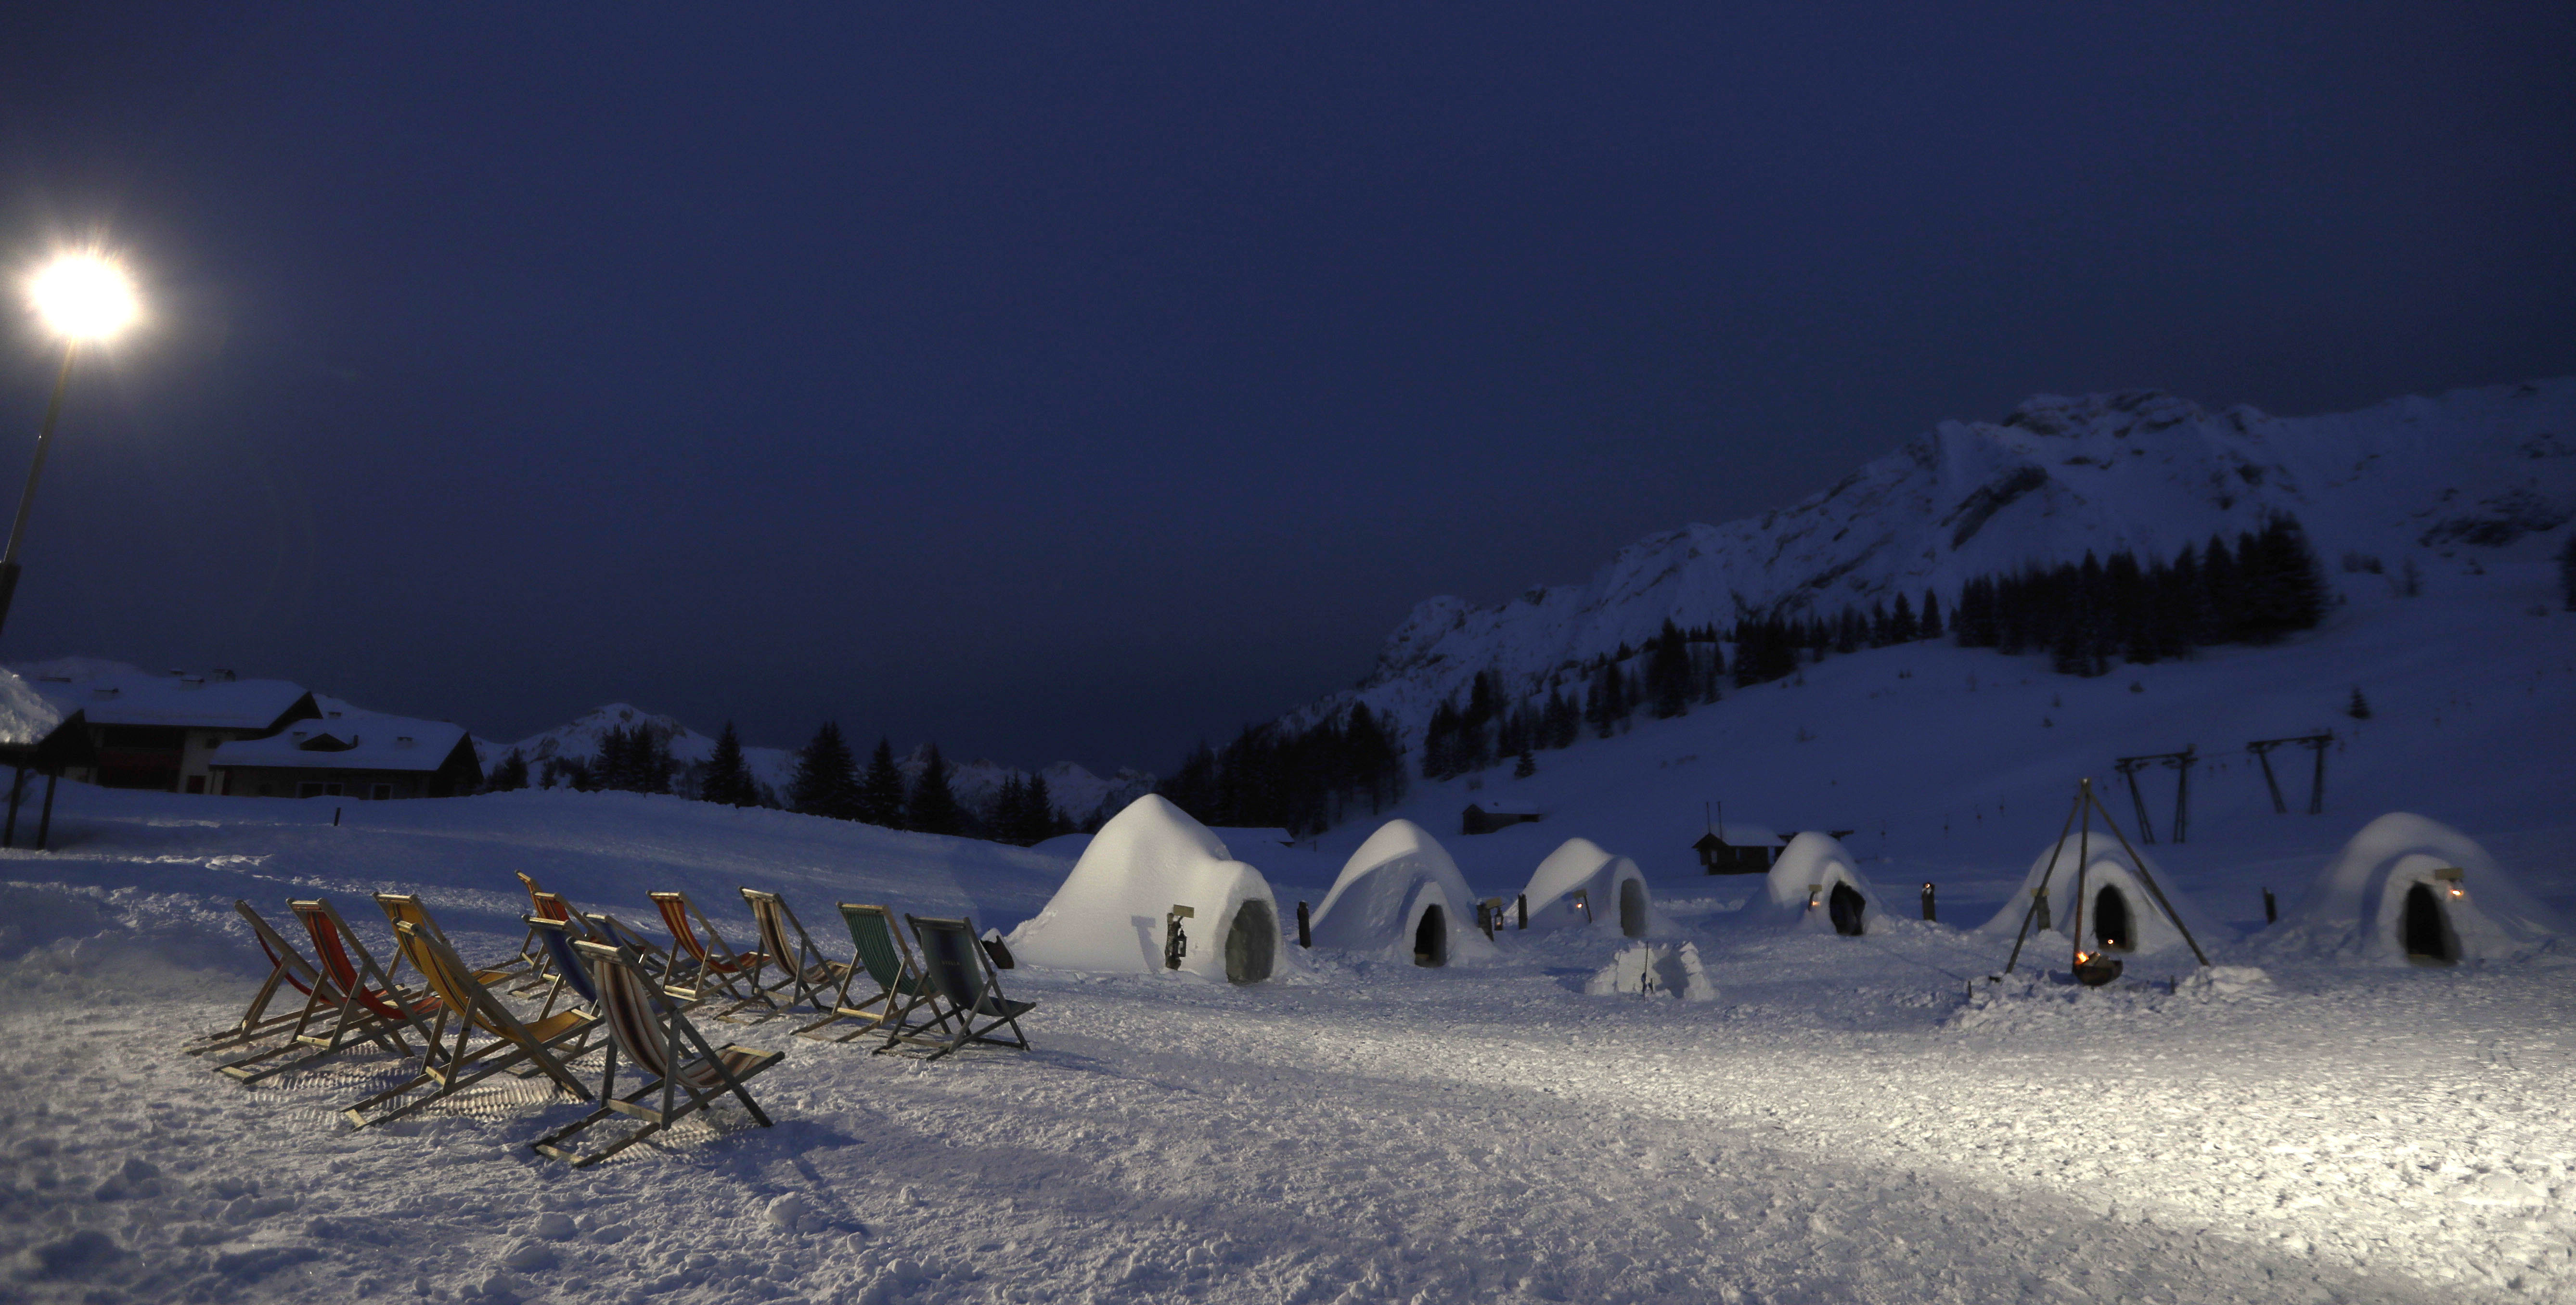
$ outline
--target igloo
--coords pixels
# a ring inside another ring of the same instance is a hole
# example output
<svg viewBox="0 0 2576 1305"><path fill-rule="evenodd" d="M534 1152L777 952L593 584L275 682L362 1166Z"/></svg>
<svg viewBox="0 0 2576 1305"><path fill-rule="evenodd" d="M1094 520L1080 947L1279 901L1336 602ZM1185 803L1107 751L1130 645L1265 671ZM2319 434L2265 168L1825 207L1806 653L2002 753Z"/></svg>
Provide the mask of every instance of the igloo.
<svg viewBox="0 0 2576 1305"><path fill-rule="evenodd" d="M1567 840L1539 864L1524 891L1531 929L1577 927L1615 930L1627 937L1646 937L1653 924L1651 897L1640 870L1630 858L1612 855L1588 840L1579 837Z"/></svg>
<svg viewBox="0 0 2576 1305"><path fill-rule="evenodd" d="M2395 964L2447 964L2465 960L2511 960L2542 950L2567 931L2557 914L2510 879L2481 846L2457 830L2425 817L2403 812L2382 815L2361 829L2331 860L2278 927L2263 939L2266 950L2286 955Z"/></svg>
<svg viewBox="0 0 2576 1305"><path fill-rule="evenodd" d="M1488 960L1497 952L1474 922L1474 899L1450 855L1424 828L1399 818L1378 829L1349 858L1312 921L1312 937L1315 945L1375 954L1424 966L1442 966L1454 959Z"/></svg>
<svg viewBox="0 0 2576 1305"><path fill-rule="evenodd" d="M2017 935L2038 891L2046 887L2046 929L2064 938L2076 927L2078 884L2082 884L2081 939L2075 940L2087 950L2140 957L2187 945L2175 916L2205 948L2231 934L2172 886L2171 881L2151 859L2145 863L2146 876L2115 839L2101 832L2067 834L2060 843L2038 853L2020 888L1978 932ZM2030 917L2034 934L2042 930L2042 919ZM2147 880L2164 890L2161 901Z"/></svg>
<svg viewBox="0 0 2576 1305"><path fill-rule="evenodd" d="M1277 904L1269 884L1256 868L1233 859L1222 841L1205 827L1158 794L1138 798L1097 832L1048 906L1009 935L1007 943L1014 956L1028 965L1076 970L1155 973L1166 969L1166 916L1178 905L1194 913L1181 921L1188 946L1180 970L1239 983L1261 982L1295 961L1280 945Z"/></svg>
<svg viewBox="0 0 2576 1305"><path fill-rule="evenodd" d="M1806 930L1858 937L1870 931L1883 920L1881 895L1860 872L1853 857L1838 840L1822 832L1804 832L1792 839L1766 874L1766 890L1752 897L1736 911L1731 921L1742 926L1780 930Z"/></svg>

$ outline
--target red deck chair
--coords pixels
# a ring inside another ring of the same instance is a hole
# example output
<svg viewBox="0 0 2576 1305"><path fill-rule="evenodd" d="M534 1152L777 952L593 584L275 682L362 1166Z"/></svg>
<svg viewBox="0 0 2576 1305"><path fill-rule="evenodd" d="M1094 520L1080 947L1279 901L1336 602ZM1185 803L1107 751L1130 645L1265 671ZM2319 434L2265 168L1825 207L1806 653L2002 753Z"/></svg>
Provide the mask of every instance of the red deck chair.
<svg viewBox="0 0 2576 1305"><path fill-rule="evenodd" d="M321 973L330 982L312 993L292 1041L312 1052L292 1062L265 1067L253 1073L228 1065L222 1071L246 1083L335 1054L363 1040L405 1056L419 1055L403 1037L406 1030L419 1037L425 1051L435 1040L428 1021L443 1008L436 996L408 992L395 985L326 899L290 901L290 907L307 929Z"/></svg>
<svg viewBox="0 0 2576 1305"><path fill-rule="evenodd" d="M781 1012L759 984L759 971L773 959L765 952L738 952L727 945L712 923L683 892L659 891L649 894L675 941L671 970L663 976L663 985L672 995L694 1005L730 998L731 1004L713 1012L714 1018L730 1020L747 1007L758 1006L764 1009L756 1022Z"/></svg>
<svg viewBox="0 0 2576 1305"><path fill-rule="evenodd" d="M271 1015L267 1011L282 987L291 986L297 993L310 997L317 984L325 982L309 962L244 900L236 900L235 909L250 925L255 939L271 965L271 970L240 1018L230 1027L200 1036L185 1049L189 1055L201 1055L214 1050L244 1046L296 1025L302 1017L301 1009Z"/></svg>

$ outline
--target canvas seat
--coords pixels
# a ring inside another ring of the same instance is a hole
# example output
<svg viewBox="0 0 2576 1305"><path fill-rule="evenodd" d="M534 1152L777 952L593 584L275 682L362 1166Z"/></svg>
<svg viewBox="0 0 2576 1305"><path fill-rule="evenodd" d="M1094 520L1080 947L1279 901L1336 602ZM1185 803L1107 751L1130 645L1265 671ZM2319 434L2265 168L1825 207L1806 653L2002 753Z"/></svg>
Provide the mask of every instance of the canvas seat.
<svg viewBox="0 0 2576 1305"><path fill-rule="evenodd" d="M594 934L604 929L610 937L634 949L657 977L669 968L669 953L639 932L609 916L581 911L562 894L542 889L532 877L520 871L517 876L527 889L535 916L570 924L578 931ZM544 950L543 941L532 927L524 946L536 946L542 957L532 971L531 982L522 984L518 991L534 991L537 982L554 981L554 959Z"/></svg>
<svg viewBox="0 0 2576 1305"><path fill-rule="evenodd" d="M1011 1000L1002 994L998 974L978 940L970 920L905 916L919 942L925 975L929 980L926 991L907 1002L898 1016L898 1029L875 1051L880 1054L906 1044L931 1048L924 1061L935 1061L971 1044L998 1045L1026 1051L1030 1046L1016 1019L1035 1008L1036 1003ZM926 1004L936 1009L939 1030L933 1034L908 1036L899 1025ZM995 1036L997 1030L1008 1027L1009 1037Z"/></svg>
<svg viewBox="0 0 2576 1305"><path fill-rule="evenodd" d="M827 1018L796 1030L797 1036L842 1044L893 1026L899 1036L918 1032L931 1024L914 1027L901 1024L897 1015L905 1003L929 991L927 978L888 906L844 902L837 905L853 942L855 957L843 973ZM874 990L853 998L853 987L863 982ZM829 1031L845 1022L854 1026L837 1034ZM933 1022L945 1022L933 1012Z"/></svg>
<svg viewBox="0 0 2576 1305"><path fill-rule="evenodd" d="M761 989L819 1009L825 1009L825 1000L850 967L827 957L814 942L783 898L775 893L743 887L738 890L752 911L759 941L777 975Z"/></svg>
<svg viewBox="0 0 2576 1305"><path fill-rule="evenodd" d="M674 940L670 969L662 978L662 984L671 994L694 1005L725 1001L731 1003L711 1012L714 1018L730 1020L749 1007L761 1010L750 1022L780 1014L778 1005L759 984L759 974L773 959L766 951L737 952L726 944L711 920L681 891L657 891L649 894Z"/></svg>
<svg viewBox="0 0 2576 1305"><path fill-rule="evenodd" d="M235 910L250 924L254 938L271 965L270 971L239 1019L226 1028L196 1037L184 1050L191 1055L244 1046L291 1029L302 1019L300 1009L270 1014L270 1004L284 987L310 998L317 985L327 982L246 900L236 900Z"/></svg>
<svg viewBox="0 0 2576 1305"><path fill-rule="evenodd" d="M380 892L373 895L381 910L386 914L390 927L410 923L425 929L451 951L455 950L452 942L437 924L425 904L417 895ZM505 984L525 978L528 969L518 955L498 965L471 969L471 976L476 985L488 987ZM405 964L411 959L407 950L398 945L391 974L399 982Z"/></svg>
<svg viewBox="0 0 2576 1305"><path fill-rule="evenodd" d="M408 991L396 984L326 899L290 901L290 907L307 931L323 982L315 985L288 1042L270 1050L220 1065L218 1071L245 1083L254 1083L287 1070L309 1065L360 1044L373 1045L399 1056L417 1056L406 1033L426 1048L432 1040L429 1022L443 1007L436 995Z"/></svg>
<svg viewBox="0 0 2576 1305"><path fill-rule="evenodd" d="M550 1078L557 1089L590 1101L589 1088L570 1072L567 1064L587 1053L586 1038L601 1021L579 1009L569 1009L523 1024L465 964L431 924L398 919L394 925L398 948L444 1005L419 1072L405 1082L357 1101L341 1113L360 1128L398 1118L499 1073L525 1065Z"/></svg>
<svg viewBox="0 0 2576 1305"><path fill-rule="evenodd" d="M580 1167L598 1163L704 1109L730 1091L762 1128L772 1124L744 1084L781 1060L784 1053L736 1046L712 1047L688 1018L682 1005L652 982L636 954L627 948L584 940L568 940L590 977L611 1039L597 1097L598 1109L530 1144L536 1152ZM572 1144L597 1126L619 1115L641 1121L643 1126L596 1150L584 1152ZM622 1097L616 1090L617 1068L621 1054L645 1081Z"/></svg>

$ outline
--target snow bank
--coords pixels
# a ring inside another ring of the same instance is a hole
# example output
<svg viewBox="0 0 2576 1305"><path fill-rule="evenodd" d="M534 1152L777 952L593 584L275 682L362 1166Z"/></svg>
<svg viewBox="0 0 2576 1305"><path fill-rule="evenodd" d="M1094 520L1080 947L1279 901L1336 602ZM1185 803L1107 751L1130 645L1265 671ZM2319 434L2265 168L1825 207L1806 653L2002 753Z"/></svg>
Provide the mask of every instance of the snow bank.
<svg viewBox="0 0 2576 1305"><path fill-rule="evenodd" d="M2403 964L2409 960L2409 900L2419 928L2414 948L2430 960L2512 960L2550 948L2567 930L2557 914L2513 881L2481 846L2458 831L2424 816L2398 812L2382 815L2361 829L2326 866L2281 924L2262 939L2267 952L2283 957Z"/></svg>
<svg viewBox="0 0 2576 1305"><path fill-rule="evenodd" d="M1652 899L1642 873L1630 858L1610 854L1589 840L1577 837L1567 840L1539 864L1524 890L1531 929L1578 927L1617 931L1628 937L1644 937L1653 927Z"/></svg>
<svg viewBox="0 0 2576 1305"><path fill-rule="evenodd" d="M1624 948L1585 984L1585 994L1596 996L1627 995L1672 997L1688 1002L1703 1003L1717 1000L1717 990L1707 975L1695 944L1686 941L1676 946L1637 942Z"/></svg>
<svg viewBox="0 0 2576 1305"><path fill-rule="evenodd" d="M1370 953L1436 967L1454 960L1491 960L1498 954L1491 941L1474 925L1475 900L1450 855L1430 833L1409 820L1389 821L1362 843L1345 864L1313 920L1312 939L1318 946Z"/></svg>
<svg viewBox="0 0 2576 1305"><path fill-rule="evenodd" d="M1097 833L1046 908L1007 936L1010 949L1024 965L1088 971L1159 973L1165 970L1166 915L1175 905L1191 907L1195 915L1181 922L1189 945L1181 970L1209 978L1255 983L1296 962L1280 945L1277 904L1269 884L1256 868L1233 859L1221 839L1163 797L1151 793L1138 798Z"/></svg>
<svg viewBox="0 0 2576 1305"><path fill-rule="evenodd" d="M1726 921L1735 926L1776 930L1802 930L1856 935L1865 933L1885 919L1881 895L1860 872L1854 859L1838 840L1822 832L1799 833L1787 846L1766 876L1766 891L1753 896Z"/></svg>
<svg viewBox="0 0 2576 1305"><path fill-rule="evenodd" d="M2149 955L2186 945L2181 931L2147 885L2138 867L2116 840L2098 831L2089 836L2073 832L2037 856L2020 887L1978 932L2011 936L2020 929L2034 893L2046 888L2051 933L2065 940L2073 922L2082 859L2084 944L2127 955ZM2144 868L2163 890L2165 900L2204 950L2234 938L2234 932L2206 913L2175 887L2172 878L2149 858Z"/></svg>
<svg viewBox="0 0 2576 1305"><path fill-rule="evenodd" d="M38 692L19 674L0 668L0 746L22 747L40 742L61 725L67 714L61 707Z"/></svg>

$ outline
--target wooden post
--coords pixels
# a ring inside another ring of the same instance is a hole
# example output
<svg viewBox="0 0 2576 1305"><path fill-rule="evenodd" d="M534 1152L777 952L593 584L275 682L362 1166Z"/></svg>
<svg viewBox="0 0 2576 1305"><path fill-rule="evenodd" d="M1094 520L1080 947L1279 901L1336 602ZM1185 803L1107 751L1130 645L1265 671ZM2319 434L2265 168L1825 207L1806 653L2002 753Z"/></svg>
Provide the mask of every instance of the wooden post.
<svg viewBox="0 0 2576 1305"><path fill-rule="evenodd" d="M1528 926L1528 913L1525 893L1516 897L1517 909L1517 927L1522 930L1526 930Z"/></svg>
<svg viewBox="0 0 2576 1305"><path fill-rule="evenodd" d="M2276 744L2268 743L2249 744L2249 750L2258 758L2276 814L2287 814L2286 804L2269 761L2269 753Z"/></svg>
<svg viewBox="0 0 2576 1305"><path fill-rule="evenodd" d="M2272 891L2267 887L2261 890L2267 925L2277 922L2278 916L2276 898Z"/></svg>
<svg viewBox="0 0 2576 1305"><path fill-rule="evenodd" d="M1298 942L1301 948L1311 948L1311 935L1308 903L1302 900L1297 903L1296 917Z"/></svg>
<svg viewBox="0 0 2576 1305"><path fill-rule="evenodd" d="M47 773L36 843L36 850L47 850L49 843L50 818L58 777L58 773Z"/></svg>
<svg viewBox="0 0 2576 1305"><path fill-rule="evenodd" d="M2308 813L2313 816L2322 814L2322 802L2327 746L2332 740L2332 734L2328 733L2305 741L2315 755L2315 761L2311 797Z"/></svg>
<svg viewBox="0 0 2576 1305"><path fill-rule="evenodd" d="M1921 896L1922 918L1928 922L1936 920L1935 899L1935 885L1927 881L1922 887Z"/></svg>
<svg viewBox="0 0 2576 1305"><path fill-rule="evenodd" d="M24 792L27 772L26 767L22 765L17 767L10 792L5 826L0 826L0 847L14 847L14 831Z"/></svg>

